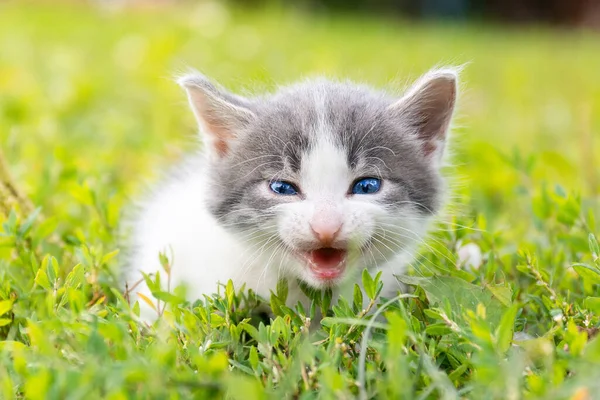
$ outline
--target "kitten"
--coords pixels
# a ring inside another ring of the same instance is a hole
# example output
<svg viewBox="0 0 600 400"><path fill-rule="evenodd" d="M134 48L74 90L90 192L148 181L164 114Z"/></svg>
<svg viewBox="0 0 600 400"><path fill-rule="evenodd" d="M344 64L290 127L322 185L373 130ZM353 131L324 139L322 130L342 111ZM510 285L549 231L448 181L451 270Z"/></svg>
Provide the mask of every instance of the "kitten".
<svg viewBox="0 0 600 400"><path fill-rule="evenodd" d="M165 280L158 253L171 254L171 286L185 284L190 301L217 291L217 285L232 279L238 289L242 284L268 299L279 278L287 278L289 287L288 304L306 300L298 286L298 280L316 288L332 287L335 294L350 293L364 268L383 273L384 290L389 295L400 287L393 275L402 272L442 204L444 182L439 170L457 95L457 72L453 69L438 69L425 74L403 95L398 97L360 85L317 79L282 88L273 94L245 98L228 92L198 73L185 76L178 83L185 89L204 141L203 151L189 158L177 174L163 183L143 205L134 225L128 282L130 287L140 280L141 274L159 271ZM157 313L141 301L143 319L155 319ZM152 297L144 283L131 290Z"/></svg>

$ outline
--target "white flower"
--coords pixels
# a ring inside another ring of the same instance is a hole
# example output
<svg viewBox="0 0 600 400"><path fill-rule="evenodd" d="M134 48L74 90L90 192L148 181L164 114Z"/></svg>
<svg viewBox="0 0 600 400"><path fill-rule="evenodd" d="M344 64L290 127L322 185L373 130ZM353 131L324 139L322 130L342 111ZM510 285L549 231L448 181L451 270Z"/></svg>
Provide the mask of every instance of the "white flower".
<svg viewBox="0 0 600 400"><path fill-rule="evenodd" d="M459 247L458 251L458 255L459 261L461 266L466 266L474 270L478 270L482 263L483 259L482 251L478 245L474 243L468 243L463 246Z"/></svg>

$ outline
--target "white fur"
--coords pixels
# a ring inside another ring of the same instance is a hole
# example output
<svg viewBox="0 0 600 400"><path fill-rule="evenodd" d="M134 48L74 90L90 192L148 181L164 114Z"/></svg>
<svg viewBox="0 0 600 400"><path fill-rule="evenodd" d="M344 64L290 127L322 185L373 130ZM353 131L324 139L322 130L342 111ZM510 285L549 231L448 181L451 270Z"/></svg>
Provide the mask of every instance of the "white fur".
<svg viewBox="0 0 600 400"><path fill-rule="evenodd" d="M265 297L269 295L269 289L275 286L278 278L269 274L261 276L265 260L263 256L248 265L247 258L253 251L222 228L203 205L207 187L203 175L188 174L177 181L172 181L148 202L136 227L132 274L128 279L130 286L140 279L140 271L150 274L159 271L161 275L161 280L166 289L167 277L159 261L159 253L171 254L171 288L181 285L186 287L189 299L193 301L205 294L215 293L218 287L217 282L226 283L231 278L238 289L244 283ZM144 301L140 301L143 319L151 320L158 315ZM147 297L153 299L147 285L141 283L130 296L137 301L136 293L140 292Z"/></svg>
<svg viewBox="0 0 600 400"><path fill-rule="evenodd" d="M320 215L332 219L332 224L341 222L341 227L335 239L334 246L348 248L348 264L345 275L336 282L336 292L349 296L357 276L366 267L382 272L388 295L397 288L393 274L401 273L409 261L416 244L422 241L430 219L415 210L408 200L404 211L388 210L383 202L376 201L388 191L385 180L379 193L364 195L349 195L351 186L360 176L356 176L348 165L346 153L336 143L325 118L325 100L321 93L315 89L314 103L321 116L309 136L313 141L307 153L302 155L300 172L296 178L301 193L297 196L284 196L276 207L274 220L267 218L262 226L251 232L237 232L225 229L207 209L205 197L211 190L206 171L201 168L187 171L160 187L158 192L148 200L134 226L133 253L127 281L131 288L141 277L140 271L150 274L160 271L164 290L181 285L187 286L187 298L192 301L217 291L219 283L224 284L231 279L237 289L244 285L267 299L280 277L288 278L289 291L288 304L293 306L299 301L306 300L297 286L296 277L318 289L323 285L294 253L298 249L308 251L320 247L310 223ZM444 70L423 78L405 98L415 96L422 84L435 79L455 79L453 72ZM210 131L211 127L204 123L203 115L206 98L197 99L191 96L190 101L203 130ZM202 79L182 80L192 90L207 90L210 96L217 90ZM172 255L169 280L159 261L160 252ZM143 320L153 320L158 314L144 301L140 301ZM146 285L142 282L129 295L135 300L138 292L151 299L152 295ZM258 195L267 198L278 195L270 191L267 178ZM219 132L217 128L213 135L218 138Z"/></svg>
<svg viewBox="0 0 600 400"><path fill-rule="evenodd" d="M130 285L140 280L139 270L149 274L160 271L162 284L167 289L167 277L160 264L158 255L162 252L171 257L170 289L183 284L187 289L188 300L192 301L217 291L218 283L225 284L230 278L238 289L243 284L267 299L281 276L299 278L316 287L322 285L301 261L284 250L280 243L296 248L316 246L317 242L310 228L310 222L316 210L340 214L343 220L343 227L337 238L338 243L346 243L350 251L348 272L339 283L339 291L348 296L359 273L367 266L380 266L376 269L383 271L385 281L394 282L393 274L400 273L410 258L411 243L419 242L426 229L425 219L418 219L410 212L405 219L398 216L393 219L375 200L385 192L385 182L380 193L363 196L348 196L348 190L356 178L348 167L344 152L335 146L325 127L320 127L323 131L309 153L303 157L300 186L304 195L278 206L277 227L266 228L256 235L271 236L272 240L256 245L257 241L242 235L238 237L223 228L204 206L208 188L203 173L190 171L165 185L145 206L135 229L134 242L134 273L127 278ZM383 222L387 228L402 237L407 251L388 251L391 242L362 253L361 248ZM289 305L305 300L293 278L290 282ZM144 301L140 301L143 319L152 320L158 315ZM149 288L142 282L130 295L135 300L138 292L152 299ZM265 195L276 195L269 192L265 184ZM393 290L397 285L388 285L387 289Z"/></svg>

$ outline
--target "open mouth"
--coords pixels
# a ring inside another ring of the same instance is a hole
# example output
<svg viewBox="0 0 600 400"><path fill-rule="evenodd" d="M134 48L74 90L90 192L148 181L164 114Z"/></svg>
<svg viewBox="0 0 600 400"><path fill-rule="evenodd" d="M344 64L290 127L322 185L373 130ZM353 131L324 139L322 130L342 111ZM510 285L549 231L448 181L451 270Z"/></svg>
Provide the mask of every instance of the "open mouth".
<svg viewBox="0 0 600 400"><path fill-rule="evenodd" d="M346 268L347 250L331 248L325 247L302 253L302 257L307 261L308 266L313 274L318 278L325 281L333 280L341 276Z"/></svg>

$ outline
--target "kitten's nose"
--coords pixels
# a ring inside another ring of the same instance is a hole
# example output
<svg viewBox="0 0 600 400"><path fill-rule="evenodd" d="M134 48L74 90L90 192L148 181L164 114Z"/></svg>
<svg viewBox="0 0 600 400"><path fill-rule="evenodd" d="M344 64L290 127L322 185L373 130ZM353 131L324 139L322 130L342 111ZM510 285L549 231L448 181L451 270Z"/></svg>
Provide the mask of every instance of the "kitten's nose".
<svg viewBox="0 0 600 400"><path fill-rule="evenodd" d="M317 239L325 245L331 245L341 230L342 226L342 219L340 214L335 212L316 212L310 222L310 226L313 233Z"/></svg>

